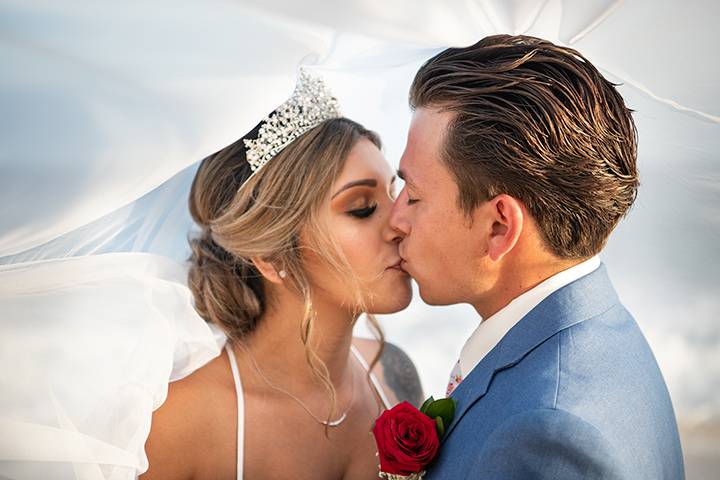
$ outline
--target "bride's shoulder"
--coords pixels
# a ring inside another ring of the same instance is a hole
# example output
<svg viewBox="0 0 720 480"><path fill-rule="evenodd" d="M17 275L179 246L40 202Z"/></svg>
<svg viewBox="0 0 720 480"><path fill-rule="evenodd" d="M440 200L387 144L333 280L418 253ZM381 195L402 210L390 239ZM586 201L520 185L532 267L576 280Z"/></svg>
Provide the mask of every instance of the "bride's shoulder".
<svg viewBox="0 0 720 480"><path fill-rule="evenodd" d="M222 354L183 379L169 383L166 401L153 413L150 432L145 446L150 469L140 478L144 480L158 478L194 478L205 469L205 464L213 458L234 458L234 455L225 455L218 451L218 445L234 445L233 441L222 441L224 437L233 438L236 425L228 421L236 414L235 393L227 362L226 354ZM221 463L215 463L220 469Z"/></svg>
<svg viewBox="0 0 720 480"><path fill-rule="evenodd" d="M423 400L423 393L418 373L413 362L406 352L393 343L385 342L382 354L373 369L374 373L393 403L398 403L405 400L419 407ZM378 340L354 337L353 344L369 365L380 351L381 345Z"/></svg>

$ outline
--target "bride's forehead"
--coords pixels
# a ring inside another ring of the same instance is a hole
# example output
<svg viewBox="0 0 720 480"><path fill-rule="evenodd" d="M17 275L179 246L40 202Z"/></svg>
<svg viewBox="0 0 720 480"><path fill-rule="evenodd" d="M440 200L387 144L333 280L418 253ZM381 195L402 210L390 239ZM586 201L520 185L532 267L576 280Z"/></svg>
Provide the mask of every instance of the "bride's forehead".
<svg viewBox="0 0 720 480"><path fill-rule="evenodd" d="M379 182L384 183L389 183L394 175L392 167L391 167L375 144L368 140L363 138L358 141L351 150L337 179L335 184L343 184L347 182L359 179L370 178L375 179Z"/></svg>

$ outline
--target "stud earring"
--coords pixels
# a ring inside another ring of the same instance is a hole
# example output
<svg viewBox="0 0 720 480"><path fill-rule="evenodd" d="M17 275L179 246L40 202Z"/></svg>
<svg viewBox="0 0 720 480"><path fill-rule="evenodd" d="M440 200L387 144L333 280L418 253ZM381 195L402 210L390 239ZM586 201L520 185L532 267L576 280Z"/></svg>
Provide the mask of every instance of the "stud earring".
<svg viewBox="0 0 720 480"><path fill-rule="evenodd" d="M285 279L287 276L287 272L284 270L280 270L278 273L278 274L281 279Z"/></svg>

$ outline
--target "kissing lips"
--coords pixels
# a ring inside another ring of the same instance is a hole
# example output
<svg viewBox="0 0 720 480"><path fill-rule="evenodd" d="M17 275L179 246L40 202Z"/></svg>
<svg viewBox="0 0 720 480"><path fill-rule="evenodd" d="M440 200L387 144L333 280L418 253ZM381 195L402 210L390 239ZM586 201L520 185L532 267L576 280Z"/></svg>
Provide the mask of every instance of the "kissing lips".
<svg viewBox="0 0 720 480"><path fill-rule="evenodd" d="M403 273L406 273L402 267L403 259L399 259L398 261L386 268L388 269L385 270L395 270L399 271Z"/></svg>

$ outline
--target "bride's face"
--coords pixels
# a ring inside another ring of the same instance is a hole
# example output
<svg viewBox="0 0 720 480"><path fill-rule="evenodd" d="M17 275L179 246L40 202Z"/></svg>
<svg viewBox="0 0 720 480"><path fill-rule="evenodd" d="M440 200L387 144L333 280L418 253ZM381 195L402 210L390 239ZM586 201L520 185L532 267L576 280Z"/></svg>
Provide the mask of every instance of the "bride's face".
<svg viewBox="0 0 720 480"><path fill-rule="evenodd" d="M369 140L362 138L353 147L340 174L332 187L323 213L329 233L345 256L354 277L358 281L368 313L391 313L404 309L410 302L412 294L409 276L399 268L400 257L398 249L399 239L396 233L389 227L388 220L395 196L395 175L377 147ZM341 281L336 270L326 263L312 256L307 259L306 267L314 287L325 300L344 306L356 305L356 298L346 282Z"/></svg>

